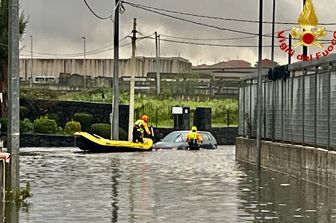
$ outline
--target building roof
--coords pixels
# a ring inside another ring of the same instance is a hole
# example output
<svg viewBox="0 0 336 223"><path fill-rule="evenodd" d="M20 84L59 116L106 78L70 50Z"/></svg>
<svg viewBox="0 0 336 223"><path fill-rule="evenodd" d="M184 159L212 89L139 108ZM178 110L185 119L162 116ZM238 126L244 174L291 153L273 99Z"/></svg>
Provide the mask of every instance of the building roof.
<svg viewBox="0 0 336 223"><path fill-rule="evenodd" d="M262 60L262 64L261 62L263 68L273 68L279 65L278 63L269 59L266 58ZM258 67L259 62L256 62L255 67Z"/></svg>
<svg viewBox="0 0 336 223"><path fill-rule="evenodd" d="M213 65L207 67L212 68L238 68L247 67L251 67L251 63L248 62L243 60L231 60L227 61L223 61Z"/></svg>

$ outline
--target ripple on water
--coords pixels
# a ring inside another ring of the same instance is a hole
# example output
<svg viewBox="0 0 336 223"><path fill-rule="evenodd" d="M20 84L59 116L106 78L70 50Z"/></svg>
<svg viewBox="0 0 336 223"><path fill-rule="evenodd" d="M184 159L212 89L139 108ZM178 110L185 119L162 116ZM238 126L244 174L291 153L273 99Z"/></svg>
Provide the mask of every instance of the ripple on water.
<svg viewBox="0 0 336 223"><path fill-rule="evenodd" d="M313 223L316 219L320 222L332 217L325 209L327 205L325 190L309 185L304 185L306 193L302 193L302 183L281 175L269 172L261 174L260 181L256 181L256 176L253 167L235 162L234 147L221 147L217 150L203 150L195 152L177 150L142 153L96 154L79 153L78 149L72 148L61 149L55 148L39 148L23 149L24 152L20 158L21 166L20 170L22 183L30 182L34 196L29 200L32 204L28 213L20 211L20 222L153 222L157 223L176 222L228 222L232 223L253 222L257 219L264 222L276 222L281 221L291 223L303 218L309 222ZM329 210L336 209L335 204L329 199ZM294 212L300 207L310 207L302 212ZM298 214L309 213L310 218ZM283 182L288 182L285 187ZM333 193L328 195L333 198Z"/></svg>

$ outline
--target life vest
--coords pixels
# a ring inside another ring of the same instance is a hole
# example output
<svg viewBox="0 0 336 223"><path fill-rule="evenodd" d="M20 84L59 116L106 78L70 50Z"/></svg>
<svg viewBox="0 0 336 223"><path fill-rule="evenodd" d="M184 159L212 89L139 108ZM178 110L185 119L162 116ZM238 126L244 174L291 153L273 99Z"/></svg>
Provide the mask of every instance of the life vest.
<svg viewBox="0 0 336 223"><path fill-rule="evenodd" d="M199 133L195 132L190 132L188 136L190 137L188 137L190 141L191 140L196 140L197 138L197 134Z"/></svg>
<svg viewBox="0 0 336 223"><path fill-rule="evenodd" d="M140 119L135 122L135 127L137 131L141 132L142 135L144 132L144 130L143 125L144 121Z"/></svg>

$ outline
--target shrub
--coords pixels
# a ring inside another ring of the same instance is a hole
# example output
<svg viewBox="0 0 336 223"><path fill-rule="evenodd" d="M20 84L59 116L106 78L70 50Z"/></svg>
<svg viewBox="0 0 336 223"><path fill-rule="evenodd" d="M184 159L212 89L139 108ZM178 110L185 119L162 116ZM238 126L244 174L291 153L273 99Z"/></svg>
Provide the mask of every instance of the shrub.
<svg viewBox="0 0 336 223"><path fill-rule="evenodd" d="M48 114L49 119L55 120L57 124L57 125L61 125L61 123L59 115L56 113L50 113L52 114Z"/></svg>
<svg viewBox="0 0 336 223"><path fill-rule="evenodd" d="M65 135L66 135L65 132L65 130L64 132L62 127L58 127L56 134Z"/></svg>
<svg viewBox="0 0 336 223"><path fill-rule="evenodd" d="M111 131L111 126L110 124L100 123L96 123L91 126L90 131L91 134L96 134L104 138L109 139L110 139ZM122 140L127 140L128 136L127 132L124 129L120 128L119 129L119 139Z"/></svg>
<svg viewBox="0 0 336 223"><path fill-rule="evenodd" d="M111 126L110 124L100 123L95 123L97 124L93 124L90 129L90 133L92 134L96 134L104 138L109 139L110 137L111 130Z"/></svg>
<svg viewBox="0 0 336 223"><path fill-rule="evenodd" d="M7 125L8 121L7 118L0 118L1 129L1 133L7 133Z"/></svg>
<svg viewBox="0 0 336 223"><path fill-rule="evenodd" d="M89 130L91 125L92 125L93 116L91 114L85 113L75 113L74 116L74 121L76 121L80 123L82 127L82 128L84 131L88 131Z"/></svg>
<svg viewBox="0 0 336 223"><path fill-rule="evenodd" d="M29 109L28 108L24 106L20 106L20 119L23 120L27 118L29 118Z"/></svg>
<svg viewBox="0 0 336 223"><path fill-rule="evenodd" d="M33 132L34 128L34 127L33 123L28 119L26 118L22 121L20 121L20 132L22 133L29 132Z"/></svg>
<svg viewBox="0 0 336 223"><path fill-rule="evenodd" d="M79 122L73 121L69 121L71 122L67 122L65 126L65 133L71 135L73 135L75 132L80 131L81 131L81 124Z"/></svg>
<svg viewBox="0 0 336 223"><path fill-rule="evenodd" d="M42 116L38 119L34 120L34 132L37 133L55 134L57 131L57 125L56 121L48 118L48 116Z"/></svg>

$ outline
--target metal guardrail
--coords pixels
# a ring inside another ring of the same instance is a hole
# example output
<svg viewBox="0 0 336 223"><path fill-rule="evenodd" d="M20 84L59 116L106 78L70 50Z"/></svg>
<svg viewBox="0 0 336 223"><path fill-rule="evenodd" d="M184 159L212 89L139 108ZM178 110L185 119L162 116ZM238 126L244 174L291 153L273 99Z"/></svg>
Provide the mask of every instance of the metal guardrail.
<svg viewBox="0 0 336 223"><path fill-rule="evenodd" d="M307 145L324 148L331 150L336 150L336 54L331 56L309 62L300 62L289 66L290 78L273 81L264 78L263 83L261 133L261 139ZM257 89L256 80L245 80L240 88L239 102L239 127L238 131L239 135L252 138L256 137L256 127L257 123L256 110Z"/></svg>

